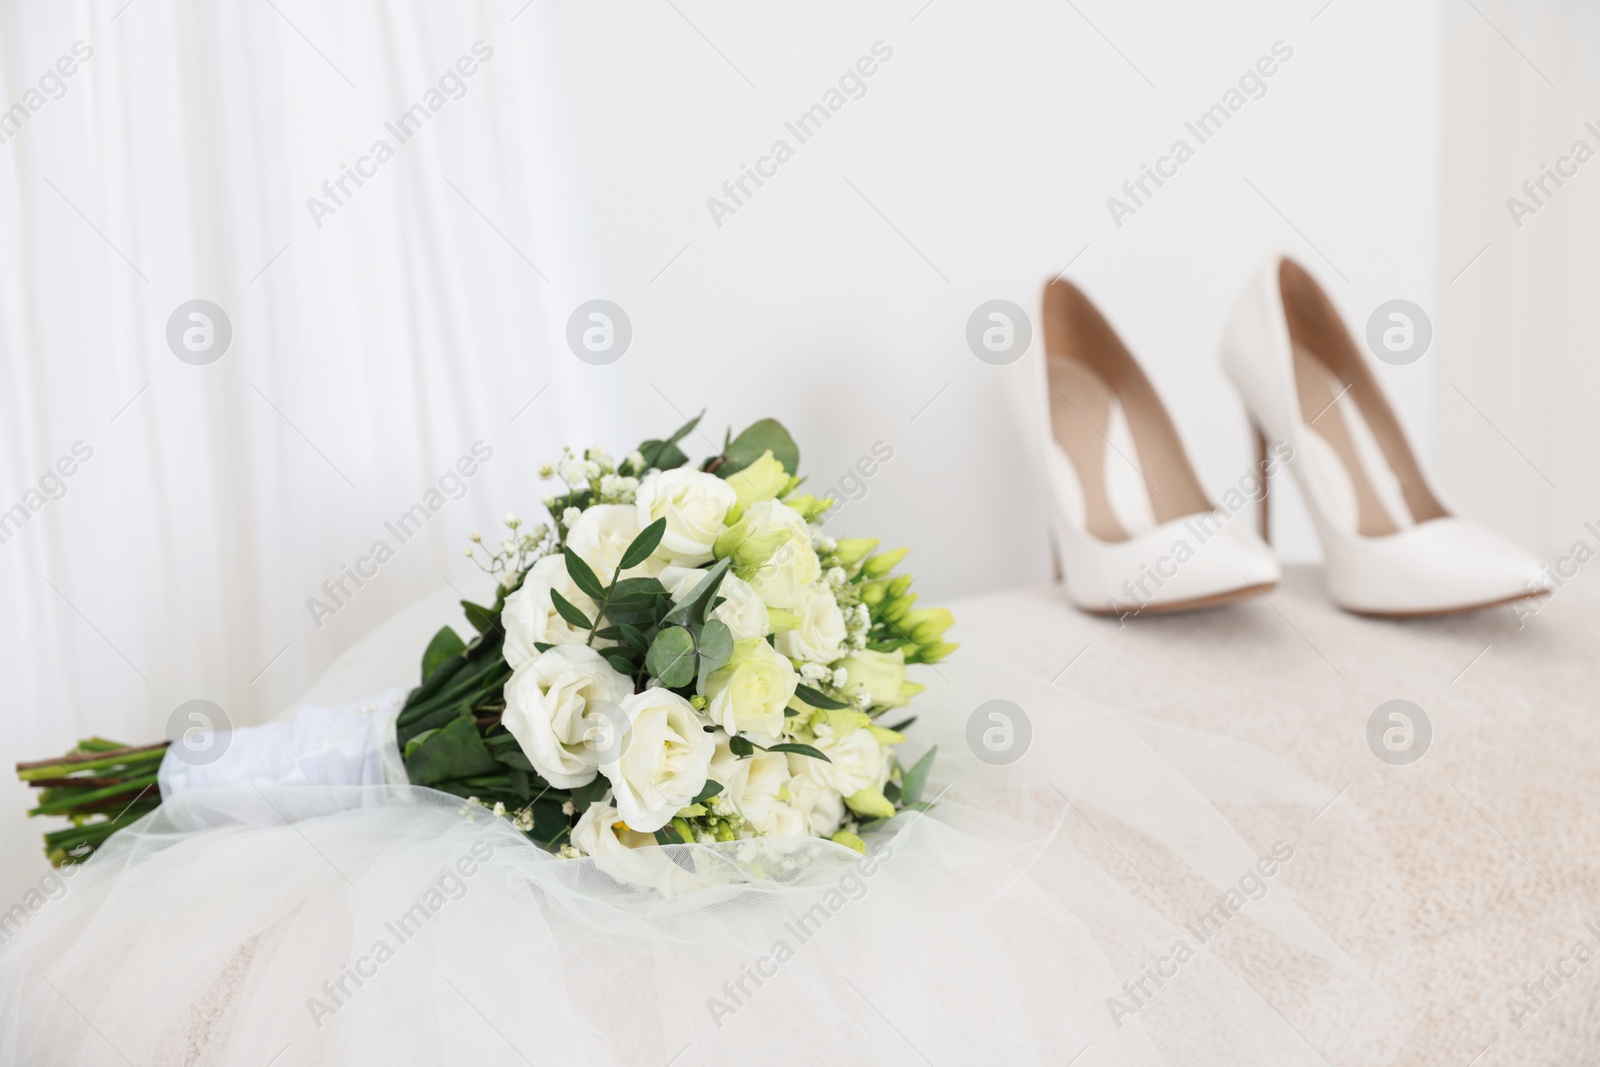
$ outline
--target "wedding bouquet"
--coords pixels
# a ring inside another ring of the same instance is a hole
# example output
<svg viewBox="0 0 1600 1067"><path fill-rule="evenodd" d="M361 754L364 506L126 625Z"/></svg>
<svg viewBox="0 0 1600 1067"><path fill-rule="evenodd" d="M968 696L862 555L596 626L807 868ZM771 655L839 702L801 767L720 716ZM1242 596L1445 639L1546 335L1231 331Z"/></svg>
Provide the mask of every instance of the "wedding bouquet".
<svg viewBox="0 0 1600 1067"><path fill-rule="evenodd" d="M913 719L879 723L924 688L907 678L907 664L937 662L957 647L942 640L953 619L946 609L915 609L910 575L893 573L907 550L874 553L879 541L826 537L819 522L835 501L799 493L799 450L782 424L767 418L726 439L720 452L693 468L680 445L699 423L698 416L664 440L647 440L618 464L602 448L570 451L540 474L559 479L565 491L544 499L550 521L530 526L512 514L497 547L475 532L466 553L498 581L493 605L461 603L475 634L467 641L447 626L435 635L421 657L421 681L398 712L394 735L410 782L493 808L534 841L565 856L599 856L652 844L725 842L772 835L812 835L863 850L861 834L904 809L918 807L934 751L906 768L895 755ZM44 836L53 864L80 862L110 835L159 805L158 773L167 744L130 748L95 737L62 758L18 765L19 777L42 790L33 815L68 815L74 825Z"/></svg>

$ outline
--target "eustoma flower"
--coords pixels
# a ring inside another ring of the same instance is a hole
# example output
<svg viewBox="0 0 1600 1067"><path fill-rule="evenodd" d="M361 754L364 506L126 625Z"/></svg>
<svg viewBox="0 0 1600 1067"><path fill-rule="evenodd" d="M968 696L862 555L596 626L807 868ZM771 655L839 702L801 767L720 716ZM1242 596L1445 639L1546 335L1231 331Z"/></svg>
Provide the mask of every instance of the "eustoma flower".
<svg viewBox="0 0 1600 1067"><path fill-rule="evenodd" d="M552 647L515 673L505 688L506 709L502 721L537 771L552 787L569 788L584 785L596 776L601 745L615 744L610 735L620 724L603 720L605 715L617 716L616 707L632 694L632 683L608 664L598 652L582 645L560 645Z"/></svg>
<svg viewBox="0 0 1600 1067"><path fill-rule="evenodd" d="M608 577L613 573L627 547L640 533L639 511L635 506L607 504L592 506L581 514L567 534L567 546L599 574ZM658 575L666 564L662 559L652 557L625 572L623 576Z"/></svg>
<svg viewBox="0 0 1600 1067"><path fill-rule="evenodd" d="M628 733L616 758L599 768L610 782L618 811L629 828L642 832L653 832L668 824L677 810L689 804L705 785L715 743L689 702L667 688L654 687L626 697L620 705L628 720Z"/></svg>
<svg viewBox="0 0 1600 1067"><path fill-rule="evenodd" d="M755 730L768 738L776 738L782 731L785 717L784 711L795 693L799 678L789 661L760 638L735 641L733 654L726 665L708 676L705 694L709 701L707 711L712 720L730 734Z"/></svg>
<svg viewBox="0 0 1600 1067"><path fill-rule="evenodd" d="M529 570L519 589L507 597L502 618L505 630L505 656L507 663L516 668L532 662L539 654L535 644L586 644L591 636L587 630L576 628L558 612L551 595L553 590L587 613L593 613L597 606L577 586L570 576L561 556L547 556Z"/></svg>
<svg viewBox="0 0 1600 1067"><path fill-rule="evenodd" d="M727 482L713 475L686 468L652 472L641 481L636 496L637 519L641 528L658 519L666 519L666 529L657 552L660 557L670 564L693 566L711 561L713 544L722 532L728 511L737 503L737 493Z"/></svg>

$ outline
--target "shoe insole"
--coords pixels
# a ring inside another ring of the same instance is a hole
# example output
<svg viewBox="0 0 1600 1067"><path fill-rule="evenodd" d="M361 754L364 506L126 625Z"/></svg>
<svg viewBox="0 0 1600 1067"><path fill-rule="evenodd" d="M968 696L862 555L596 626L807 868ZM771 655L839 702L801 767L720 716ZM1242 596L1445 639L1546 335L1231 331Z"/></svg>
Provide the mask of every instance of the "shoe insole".
<svg viewBox="0 0 1600 1067"><path fill-rule="evenodd" d="M1306 460L1331 497L1348 503L1344 510L1353 510L1353 529L1363 536L1386 536L1400 531L1395 516L1402 515L1411 524L1396 475L1387 465L1380 448L1347 389L1339 383L1323 363L1304 346L1294 346L1295 375L1302 418L1327 448Z"/></svg>
<svg viewBox="0 0 1600 1067"><path fill-rule="evenodd" d="M1100 541L1115 542L1127 540L1129 535L1117 518L1111 503L1105 472L1115 394L1103 379L1081 362L1051 355L1048 370L1051 425L1054 438L1070 459L1083 496L1085 529Z"/></svg>

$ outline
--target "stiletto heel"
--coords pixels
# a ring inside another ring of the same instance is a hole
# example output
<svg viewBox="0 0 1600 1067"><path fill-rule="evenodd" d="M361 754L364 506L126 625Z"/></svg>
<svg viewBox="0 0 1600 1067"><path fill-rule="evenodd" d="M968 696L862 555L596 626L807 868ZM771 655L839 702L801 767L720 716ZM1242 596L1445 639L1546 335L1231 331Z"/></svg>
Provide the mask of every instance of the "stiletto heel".
<svg viewBox="0 0 1600 1067"><path fill-rule="evenodd" d="M1305 269L1283 256L1274 257L1240 298L1228 322L1223 341L1223 364L1257 428L1258 459L1265 460L1264 444L1272 442L1274 458L1292 469L1323 546L1329 596L1342 608L1360 614L1396 617L1437 615L1477 609L1540 595L1550 590L1537 558L1484 527L1448 511L1427 479L1380 384L1328 297Z"/></svg>
<svg viewBox="0 0 1600 1067"><path fill-rule="evenodd" d="M1272 552L1249 530L1247 521L1233 522L1209 501L1194 472L1174 424L1146 375L1106 320L1079 289L1059 278L1045 287L1042 322L1045 355L1040 391L1045 403L1043 457L1054 504L1051 525L1053 555L1072 602L1087 613L1120 615L1188 610L1236 601L1276 585L1281 573Z"/></svg>
<svg viewBox="0 0 1600 1067"><path fill-rule="evenodd" d="M1256 453L1257 474L1262 485L1258 505L1258 535L1265 544L1271 546L1270 525L1270 469L1268 459L1268 442L1264 433L1258 425L1253 425Z"/></svg>

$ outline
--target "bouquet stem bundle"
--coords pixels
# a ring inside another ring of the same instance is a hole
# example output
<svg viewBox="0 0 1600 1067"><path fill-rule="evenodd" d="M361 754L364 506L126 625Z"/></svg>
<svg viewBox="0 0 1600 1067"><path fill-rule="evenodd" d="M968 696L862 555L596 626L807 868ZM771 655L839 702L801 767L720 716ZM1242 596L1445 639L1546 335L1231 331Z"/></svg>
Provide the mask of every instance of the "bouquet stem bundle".
<svg viewBox="0 0 1600 1067"><path fill-rule="evenodd" d="M40 791L37 805L27 813L31 816L63 816L71 819L71 826L44 835L46 851L53 867L82 861L111 835L157 808L162 800L156 776L169 742L132 747L98 737L81 741L69 754L47 760L19 763L16 767L19 778Z"/></svg>

